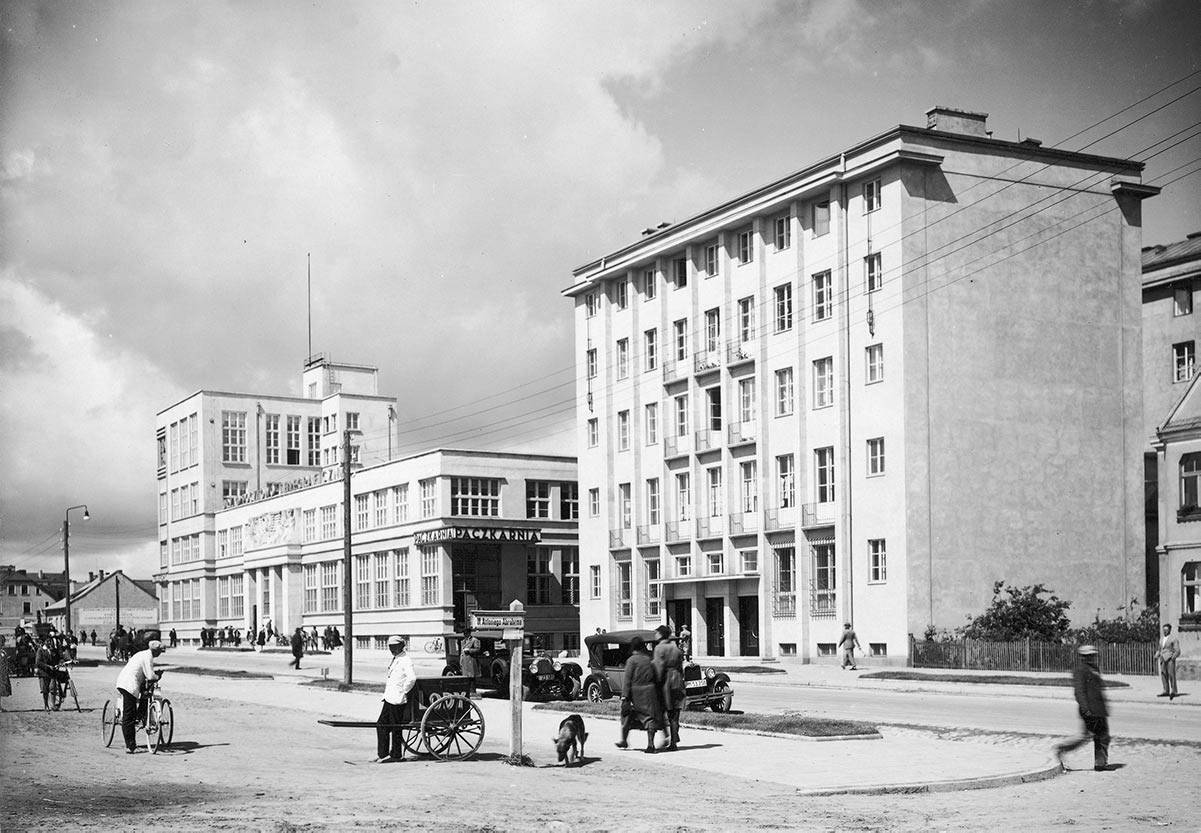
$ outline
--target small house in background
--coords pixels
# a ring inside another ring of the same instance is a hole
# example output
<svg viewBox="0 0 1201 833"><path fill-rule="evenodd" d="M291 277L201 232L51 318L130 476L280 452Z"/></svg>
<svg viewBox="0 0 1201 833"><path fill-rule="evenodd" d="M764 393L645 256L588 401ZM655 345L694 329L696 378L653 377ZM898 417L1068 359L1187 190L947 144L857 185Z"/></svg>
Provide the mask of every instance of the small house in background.
<svg viewBox="0 0 1201 833"><path fill-rule="evenodd" d="M11 635L13 629L24 621L33 621L40 609L45 616L45 607L62 598L66 591L64 574L19 569L12 565L0 565L0 631Z"/></svg>
<svg viewBox="0 0 1201 833"><path fill-rule="evenodd" d="M77 634L81 629L88 633L95 629L98 639L105 639L118 622L130 629L158 626L158 600L153 580L131 579L118 570L113 572L89 573L87 582L73 591L71 598L71 629ZM63 630L65 615L65 600L59 599L46 607L43 612L43 618L58 629Z"/></svg>

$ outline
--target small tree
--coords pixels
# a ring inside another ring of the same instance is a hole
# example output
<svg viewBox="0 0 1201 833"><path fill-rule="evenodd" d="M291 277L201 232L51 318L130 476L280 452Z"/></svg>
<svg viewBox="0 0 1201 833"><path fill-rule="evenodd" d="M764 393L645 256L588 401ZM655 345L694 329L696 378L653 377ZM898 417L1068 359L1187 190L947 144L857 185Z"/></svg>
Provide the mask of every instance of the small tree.
<svg viewBox="0 0 1201 833"><path fill-rule="evenodd" d="M1066 613L1071 603L1061 599L1041 584L1024 587L1006 586L1003 581L995 581L992 602L986 611L973 619L969 616L969 624L959 629L961 637L991 641L1011 641L1028 638L1042 641L1061 642L1068 633L1069 621Z"/></svg>

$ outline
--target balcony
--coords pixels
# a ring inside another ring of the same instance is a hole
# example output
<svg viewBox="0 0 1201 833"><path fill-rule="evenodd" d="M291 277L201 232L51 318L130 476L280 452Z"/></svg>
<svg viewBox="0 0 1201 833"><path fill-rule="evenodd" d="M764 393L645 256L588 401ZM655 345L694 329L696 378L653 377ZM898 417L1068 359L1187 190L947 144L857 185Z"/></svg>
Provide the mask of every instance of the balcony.
<svg viewBox="0 0 1201 833"><path fill-rule="evenodd" d="M689 520L685 518L679 521L669 521L664 524L664 539L666 543L677 543L685 540L685 536L689 528Z"/></svg>
<svg viewBox="0 0 1201 833"><path fill-rule="evenodd" d="M798 509L794 506L768 508L765 510L764 525L764 530L769 532L790 529L795 529Z"/></svg>
<svg viewBox="0 0 1201 833"><path fill-rule="evenodd" d="M803 528L810 528L833 525L836 517L836 504L832 502L820 502L818 503L809 503L802 505L802 513L801 524Z"/></svg>
<svg viewBox="0 0 1201 833"><path fill-rule="evenodd" d="M759 529L759 516L757 511L750 511L730 514L728 520L728 528L730 536L756 533Z"/></svg>
<svg viewBox="0 0 1201 833"><path fill-rule="evenodd" d="M719 370L721 366L721 357L720 348L710 351L706 351L695 354L694 359L694 372L698 375Z"/></svg>
<svg viewBox="0 0 1201 833"><path fill-rule="evenodd" d="M688 455L691 451L688 440L691 438L686 435L684 436L666 436L664 439L664 459L668 460Z"/></svg>
<svg viewBox="0 0 1201 833"><path fill-rule="evenodd" d="M759 432L759 427L757 422L742 422L738 423L733 423L728 426L728 445L733 446L753 443L757 440Z"/></svg>
<svg viewBox="0 0 1201 833"><path fill-rule="evenodd" d="M687 366L685 361L665 361L662 366L663 378L663 384L668 384L685 379L687 376L686 370Z"/></svg>
<svg viewBox="0 0 1201 833"><path fill-rule="evenodd" d="M609 545L610 549L620 549L625 547L625 530L619 529L609 531Z"/></svg>
<svg viewBox="0 0 1201 833"><path fill-rule="evenodd" d="M660 541L660 527L656 524L654 525L645 525L637 527L636 534L636 541L639 546L658 544Z"/></svg>
<svg viewBox="0 0 1201 833"><path fill-rule="evenodd" d="M714 430L704 430L696 432L695 439L695 450L697 454L716 449L720 447L722 438L720 429Z"/></svg>
<svg viewBox="0 0 1201 833"><path fill-rule="evenodd" d="M727 343L726 348L726 363L731 366L754 361L756 345L753 340L754 336L754 332L752 330L749 334L750 338L745 340L733 340Z"/></svg>
<svg viewBox="0 0 1201 833"><path fill-rule="evenodd" d="M696 518L696 536L698 540L720 538L724 533L724 515Z"/></svg>

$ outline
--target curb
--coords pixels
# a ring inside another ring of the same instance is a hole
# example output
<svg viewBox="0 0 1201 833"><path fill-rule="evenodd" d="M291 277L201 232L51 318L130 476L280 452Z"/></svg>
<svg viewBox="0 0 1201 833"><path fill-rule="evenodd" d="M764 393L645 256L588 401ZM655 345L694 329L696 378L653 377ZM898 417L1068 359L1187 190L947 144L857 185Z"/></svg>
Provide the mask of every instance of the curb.
<svg viewBox="0 0 1201 833"><path fill-rule="evenodd" d="M776 738L806 742L851 741L882 740L883 736L878 732L870 734L831 736L810 736L787 733L781 733L759 730L732 728L723 728L686 723L682 720L679 726L694 730ZM620 717L608 715L588 714L587 718L620 722ZM571 713L569 708L561 709L557 708L537 709L533 710L550 712Z"/></svg>
<svg viewBox="0 0 1201 833"><path fill-rule="evenodd" d="M934 782L893 784L857 787L853 786L806 790L797 790L796 795L804 797L821 797L843 795L881 795L937 793L994 788L1042 781L1057 777L1065 772L1060 764L1055 764L1022 772Z"/></svg>

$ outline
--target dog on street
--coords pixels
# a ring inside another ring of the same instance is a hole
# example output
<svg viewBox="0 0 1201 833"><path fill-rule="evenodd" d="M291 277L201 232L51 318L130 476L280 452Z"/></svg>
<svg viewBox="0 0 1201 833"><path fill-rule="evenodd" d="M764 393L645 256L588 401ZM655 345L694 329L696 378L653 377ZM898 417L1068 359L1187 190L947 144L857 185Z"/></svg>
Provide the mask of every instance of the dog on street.
<svg viewBox="0 0 1201 833"><path fill-rule="evenodd" d="M584 746L588 735L585 729L583 718L578 714L572 714L561 721L558 736L552 739L555 744L559 762L563 762L568 767L574 763L582 761L584 754Z"/></svg>

